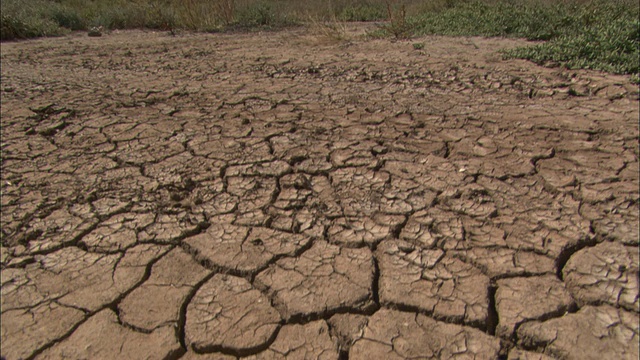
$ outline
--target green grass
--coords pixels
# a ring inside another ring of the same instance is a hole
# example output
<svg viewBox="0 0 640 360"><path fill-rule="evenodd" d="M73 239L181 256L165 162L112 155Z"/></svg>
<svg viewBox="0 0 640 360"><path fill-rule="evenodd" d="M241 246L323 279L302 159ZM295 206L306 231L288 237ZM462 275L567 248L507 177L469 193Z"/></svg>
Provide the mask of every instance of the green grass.
<svg viewBox="0 0 640 360"><path fill-rule="evenodd" d="M570 68L588 68L623 74L640 74L640 6L636 0L366 0L28 0L1 0L1 41L46 36L59 36L75 30L86 30L94 26L102 26L106 29L148 28L165 30L184 29L196 31L222 31L228 29L275 28L312 22L318 20L357 21L386 21L374 35L404 38L429 34L460 36L489 36L515 37L545 41L536 45L504 52L504 57L528 59L540 64L556 64Z"/></svg>

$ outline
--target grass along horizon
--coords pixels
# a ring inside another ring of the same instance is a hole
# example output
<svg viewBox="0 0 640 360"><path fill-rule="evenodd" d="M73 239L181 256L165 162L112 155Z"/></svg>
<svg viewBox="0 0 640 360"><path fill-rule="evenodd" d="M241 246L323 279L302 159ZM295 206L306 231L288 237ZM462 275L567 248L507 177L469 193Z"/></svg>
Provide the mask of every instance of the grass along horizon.
<svg viewBox="0 0 640 360"><path fill-rule="evenodd" d="M171 31L182 30L212 32L243 29L270 28L350 21L373 21L382 22L371 36L405 38L432 34L458 36L514 37L545 41L532 46L519 48L503 53L504 58L522 58L544 65L559 65L571 69L585 68L620 74L632 74L636 83L640 77L640 4L634 0L437 0L427 2L416 0L309 0L305 1L287 0L33 0L26 2L15 0L2 0L1 5L1 41L48 36L61 36L77 30L87 30L93 27L101 26L108 30L142 28Z"/></svg>

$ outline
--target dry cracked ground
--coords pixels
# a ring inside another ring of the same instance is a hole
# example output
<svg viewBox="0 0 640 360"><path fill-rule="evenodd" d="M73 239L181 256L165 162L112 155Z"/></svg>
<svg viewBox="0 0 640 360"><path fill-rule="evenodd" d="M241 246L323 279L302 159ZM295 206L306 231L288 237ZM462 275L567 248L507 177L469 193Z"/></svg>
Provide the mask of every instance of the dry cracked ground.
<svg viewBox="0 0 640 360"><path fill-rule="evenodd" d="M111 33L97 39L81 35L2 44L2 132L1 349L2 359L450 359L638 359L638 259L638 88L626 77L542 67L521 60L502 60L499 50L526 44L521 40L430 37L397 42L358 38L334 44L303 28L270 33L222 34ZM415 50L412 42L424 42L424 49Z"/></svg>

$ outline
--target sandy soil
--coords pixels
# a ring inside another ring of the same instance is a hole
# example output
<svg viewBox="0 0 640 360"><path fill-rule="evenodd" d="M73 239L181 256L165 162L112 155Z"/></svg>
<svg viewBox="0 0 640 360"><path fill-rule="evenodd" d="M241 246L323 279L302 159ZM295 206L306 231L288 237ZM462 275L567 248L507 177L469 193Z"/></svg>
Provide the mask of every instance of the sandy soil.
<svg viewBox="0 0 640 360"><path fill-rule="evenodd" d="M1 44L2 137L1 350L2 359L230 359L234 358L349 359L469 358L482 359L638 359L638 258L639 177L638 172L638 89L627 77L542 67L520 60L502 60L498 50L527 44L522 40L430 37L401 41L364 39L358 26L350 30L350 40L337 42L305 29L245 34L169 34L137 31L115 32L93 38L81 32L67 37Z"/></svg>

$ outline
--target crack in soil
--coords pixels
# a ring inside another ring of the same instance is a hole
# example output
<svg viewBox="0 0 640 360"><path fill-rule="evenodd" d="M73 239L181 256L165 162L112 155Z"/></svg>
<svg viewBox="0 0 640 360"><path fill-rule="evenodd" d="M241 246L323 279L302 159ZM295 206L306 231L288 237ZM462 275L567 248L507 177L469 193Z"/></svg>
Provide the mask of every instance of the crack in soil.
<svg viewBox="0 0 640 360"><path fill-rule="evenodd" d="M2 44L2 200L0 270L2 274L2 359L43 358L70 344L80 357L93 358L123 351L147 351L114 344L73 344L86 327L115 314L117 328L137 339L165 336L169 323L144 328L126 317L130 311L139 315L150 310L134 304L121 314L120 302L150 295L132 293L150 279L152 268L174 248L184 250L207 273L185 286L162 288L148 303L178 316L159 358L174 359L203 353L237 357L283 351L293 357L364 358L377 351L407 358L426 353L505 359L527 352L583 357L603 350L606 358L637 358L637 349L624 345L639 334L624 322L637 319L638 280L633 267L638 246L638 88L625 77L584 70L570 71L500 58L495 51L526 45L521 39L474 38L472 42L448 37L425 37L426 51L416 51L408 43L361 37L368 25L347 25L348 44L325 41L311 29L287 29L280 32L176 35L131 31L109 33L98 39L76 34L61 38ZM95 294L76 295L65 286L101 277L91 267L113 260L110 281L117 287L116 267L131 266L141 273L138 281L110 297L114 288L92 284ZM613 288L579 285L599 270L582 263L598 245L621 257ZM200 322L221 324L221 332L241 334L235 339L202 337L191 345L186 337ZM335 336L332 317L363 323L361 328L339 334L355 346L340 349ZM537 291L539 312L517 318L518 296ZM139 246L163 250L143 263L130 265L125 258ZM404 329L419 330L430 326L433 349L403 333ZM185 273L184 263L167 261L166 285ZM77 312L74 325L52 316ZM590 337L590 329L616 328L597 338ZM461 346L461 333L474 338L474 347ZM563 279L568 263L580 270ZM96 307L88 302L105 297L110 300ZM223 320L237 315L238 329ZM203 319L187 319L188 308Z"/></svg>

